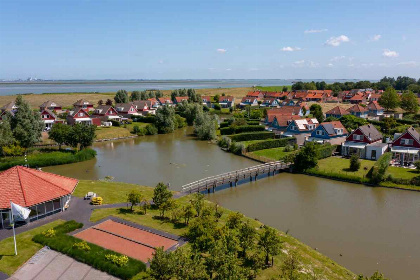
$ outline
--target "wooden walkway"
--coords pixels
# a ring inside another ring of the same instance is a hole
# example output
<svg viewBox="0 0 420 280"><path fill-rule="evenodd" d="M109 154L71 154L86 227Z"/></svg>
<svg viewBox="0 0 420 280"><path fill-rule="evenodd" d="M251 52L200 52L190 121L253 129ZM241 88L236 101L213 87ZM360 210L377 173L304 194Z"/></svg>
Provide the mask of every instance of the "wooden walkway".
<svg viewBox="0 0 420 280"><path fill-rule="evenodd" d="M186 194L196 192L201 192L206 191L210 193L212 189L214 193L215 188L222 185L228 184L232 187L237 185L239 181L245 179L249 178L250 181L257 180L259 175L267 174L269 176L274 175L279 172L284 170L289 169L290 165L285 163L282 161L276 161L258 165L251 167L229 172L222 174L210 177L205 178L182 186L182 193Z"/></svg>

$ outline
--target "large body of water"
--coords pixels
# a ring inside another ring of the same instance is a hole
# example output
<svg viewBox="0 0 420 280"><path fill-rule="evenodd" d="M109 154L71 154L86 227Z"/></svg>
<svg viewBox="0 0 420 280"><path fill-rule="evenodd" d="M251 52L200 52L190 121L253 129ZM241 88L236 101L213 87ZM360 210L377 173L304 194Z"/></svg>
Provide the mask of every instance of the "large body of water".
<svg viewBox="0 0 420 280"><path fill-rule="evenodd" d="M211 200L216 201L225 207L241 212L250 217L256 218L269 225L275 227L292 235L356 273L370 275L377 269L392 279L420 279L420 192L405 191L381 188L373 188L314 177L283 173L272 177L264 178L254 182L218 191L207 196ZM47 168L43 170L82 179L98 179L112 175L118 181L154 186L159 182L170 182L172 189L179 190L182 185L204 177L258 164L253 161L221 151L216 145L193 139L187 135L192 130L186 129L167 135L150 136L133 139L95 144L95 149L98 153L97 159L85 162Z"/></svg>
<svg viewBox="0 0 420 280"><path fill-rule="evenodd" d="M243 80L238 80L153 80L131 81L56 81L34 82L30 82L10 83L0 82L0 96L5 95L32 93L38 94L43 93L87 92L115 92L120 89L124 89L128 91L152 89L165 90L184 88L224 88L241 87L264 86L271 86L290 85L297 80L274 79L251 79ZM351 81L358 81L356 80L325 80L327 83ZM302 81L311 81L309 80L299 80Z"/></svg>

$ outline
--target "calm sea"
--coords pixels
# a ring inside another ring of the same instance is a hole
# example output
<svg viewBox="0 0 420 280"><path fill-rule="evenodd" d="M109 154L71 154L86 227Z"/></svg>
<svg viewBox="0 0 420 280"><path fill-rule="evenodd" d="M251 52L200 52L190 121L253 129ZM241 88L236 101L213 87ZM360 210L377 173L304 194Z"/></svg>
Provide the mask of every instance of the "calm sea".
<svg viewBox="0 0 420 280"><path fill-rule="evenodd" d="M290 80L280 79L259 79L251 80L240 79L238 80L121 80L103 80L97 81L93 80L73 81L53 81L31 82L8 83L4 82L0 82L0 96L18 94L35 93L33 94L50 93L77 92L114 92L120 89L124 89L128 91L149 89L168 90L180 88L224 88L241 87L264 86L272 86L291 85L297 81L312 81L303 79ZM356 80L323 80L328 83L351 81L358 81Z"/></svg>

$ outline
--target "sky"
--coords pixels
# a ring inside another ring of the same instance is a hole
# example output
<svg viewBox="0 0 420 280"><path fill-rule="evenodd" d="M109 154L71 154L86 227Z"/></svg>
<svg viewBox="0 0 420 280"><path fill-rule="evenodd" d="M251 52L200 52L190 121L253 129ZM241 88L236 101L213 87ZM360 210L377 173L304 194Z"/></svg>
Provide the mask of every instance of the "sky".
<svg viewBox="0 0 420 280"><path fill-rule="evenodd" d="M420 1L332 1L204 0L186 1L138 0L90 1L68 0L40 1L0 0L0 79L13 79L33 77L43 79L303 79L379 79L384 76L395 76L406 75L420 79Z"/></svg>

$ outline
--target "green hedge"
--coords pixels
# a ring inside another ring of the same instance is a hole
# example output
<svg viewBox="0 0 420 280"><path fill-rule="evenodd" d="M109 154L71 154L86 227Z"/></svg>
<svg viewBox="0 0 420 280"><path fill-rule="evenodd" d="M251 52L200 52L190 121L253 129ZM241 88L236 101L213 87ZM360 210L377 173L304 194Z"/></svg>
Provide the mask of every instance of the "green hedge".
<svg viewBox="0 0 420 280"><path fill-rule="evenodd" d="M328 157L332 156L332 153L337 149L338 145L332 145L328 143L326 144L324 144L318 148L319 152L319 159L327 158Z"/></svg>
<svg viewBox="0 0 420 280"><path fill-rule="evenodd" d="M67 255L83 263L122 279L130 279L140 272L146 270L146 265L140 261L130 258L127 265L121 267L105 259L105 255L110 254L114 254L120 256L121 254L103 248L92 243L88 243L90 250L86 251L75 248L73 244L81 240L66 233L68 233L82 227L84 225L73 220L65 223L54 228L57 234L53 237L47 237L42 234L35 235L32 240L52 249Z"/></svg>
<svg viewBox="0 0 420 280"><path fill-rule="evenodd" d="M150 123L155 123L156 119L156 117L154 116L140 116L138 117L132 117L133 122L137 122Z"/></svg>
<svg viewBox="0 0 420 280"><path fill-rule="evenodd" d="M246 125L244 126L239 126L234 128L230 127L220 128L221 135L228 135L246 132L264 131L266 127L259 125Z"/></svg>
<svg viewBox="0 0 420 280"><path fill-rule="evenodd" d="M365 178L353 175L350 175L343 173L329 172L331 171L325 172L320 170L316 168L312 168L305 171L306 175L307 174L328 178L331 179L335 179L337 180L363 184L364 183L368 183L368 180Z"/></svg>
<svg viewBox="0 0 420 280"><path fill-rule="evenodd" d="M284 147L288 145L292 145L296 143L296 138L292 137L286 137L288 138L275 139L271 139L264 141L251 144L247 146L247 151L250 152L267 149L280 147Z"/></svg>
<svg viewBox="0 0 420 280"><path fill-rule="evenodd" d="M237 134L232 135L228 136L228 137L232 139L232 141L236 141L238 142L242 141L259 140L272 139L275 137L275 133L274 132L266 131L262 131L260 132L252 132Z"/></svg>
<svg viewBox="0 0 420 280"><path fill-rule="evenodd" d="M72 163L84 161L92 159L96 156L96 151L92 149L88 148L75 153L71 151L58 151L38 153L31 154L27 157L29 166L34 167L41 167L59 165ZM18 165L26 165L24 157L16 157L12 158L5 158L0 161L0 170L5 170Z"/></svg>
<svg viewBox="0 0 420 280"><path fill-rule="evenodd" d="M260 121L256 120L247 120L247 125L259 125L260 123ZM225 121L220 123L220 128L222 128L229 127L231 123L227 122L229 121Z"/></svg>

